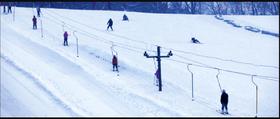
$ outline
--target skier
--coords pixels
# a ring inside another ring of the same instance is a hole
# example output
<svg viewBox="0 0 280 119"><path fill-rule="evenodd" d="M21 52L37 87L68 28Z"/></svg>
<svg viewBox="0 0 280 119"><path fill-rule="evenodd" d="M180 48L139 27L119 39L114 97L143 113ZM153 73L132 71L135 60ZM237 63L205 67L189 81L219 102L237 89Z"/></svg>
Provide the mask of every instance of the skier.
<svg viewBox="0 0 280 119"><path fill-rule="evenodd" d="M221 109L222 112L220 113L224 114L228 114L228 107L227 109L228 101L228 95L225 90L224 88L222 91L222 92L220 101L222 105L222 109L221 107L222 111ZM226 111L224 113L224 107Z"/></svg>
<svg viewBox="0 0 280 119"><path fill-rule="evenodd" d="M62 45L67 46L68 46L68 34L66 30L64 33L64 44Z"/></svg>
<svg viewBox="0 0 280 119"><path fill-rule="evenodd" d="M156 80L156 86L158 86L159 81L158 83L159 77L159 69L157 69L157 71L153 74L155 75L157 79Z"/></svg>
<svg viewBox="0 0 280 119"><path fill-rule="evenodd" d="M33 21L33 29L37 29L37 20L34 14L32 21Z"/></svg>
<svg viewBox="0 0 280 119"><path fill-rule="evenodd" d="M41 13L40 7L35 8L37 9L37 16L40 17L40 13Z"/></svg>
<svg viewBox="0 0 280 119"><path fill-rule="evenodd" d="M108 27L107 25L107 31L109 27L110 27L113 32L112 24L113 26L113 22L111 18L110 18L108 22L107 23Z"/></svg>
<svg viewBox="0 0 280 119"><path fill-rule="evenodd" d="M191 38L192 42L193 43L200 43L198 40L193 37Z"/></svg>
<svg viewBox="0 0 280 119"><path fill-rule="evenodd" d="M8 8L8 13L12 13L11 6L9 3Z"/></svg>
<svg viewBox="0 0 280 119"><path fill-rule="evenodd" d="M4 4L3 8L4 6L3 10L3 13L6 14L6 6Z"/></svg>
<svg viewBox="0 0 280 119"><path fill-rule="evenodd" d="M128 18L125 13L123 16L123 21L128 21Z"/></svg>
<svg viewBox="0 0 280 119"><path fill-rule="evenodd" d="M118 72L118 63L117 58L114 54L112 61L113 67L113 71L115 71L115 67L117 72Z"/></svg>

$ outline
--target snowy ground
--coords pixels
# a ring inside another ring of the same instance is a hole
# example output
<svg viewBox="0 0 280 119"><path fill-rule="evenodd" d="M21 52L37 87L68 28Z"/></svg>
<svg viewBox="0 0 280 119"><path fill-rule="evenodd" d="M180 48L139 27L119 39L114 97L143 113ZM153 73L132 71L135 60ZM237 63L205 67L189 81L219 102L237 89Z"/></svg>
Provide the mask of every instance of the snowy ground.
<svg viewBox="0 0 280 119"><path fill-rule="evenodd" d="M229 95L229 116L240 117L254 117L256 112L256 90L250 75L244 75L239 73L276 77L268 79L255 76L254 80L258 87L258 116L269 117L279 117L279 37L259 34L242 29L235 28L216 19L210 15L157 14L113 11L50 9L42 8L43 15L38 20L38 30L32 30L32 19L35 9L16 7L15 22L12 15L1 15L1 116L109 116L174 117L217 117L224 116L215 111L221 107L220 101L220 88L216 76L219 70L207 67L215 67L220 69L219 80L221 88L226 90ZM279 33L279 16L226 16L238 23L253 25ZM174 54L169 58L162 58L162 71L163 91L159 92L158 87L154 85L155 81L154 73L156 69L156 60L145 58L143 54L145 50L150 55L156 55L156 45L161 45L161 55L166 55L171 50ZM111 60L112 56L112 48L114 53L118 55L120 73L112 72ZM69 47L63 47L63 30L70 32L69 41ZM113 31L106 31L106 23L110 17L114 20ZM192 85L191 74L187 68L187 63L193 63L188 67L193 74L194 88L194 99L192 102ZM195 37L204 44L194 44L190 42L191 37ZM76 35L78 39L79 49L79 57L76 56ZM122 16L125 12L130 21L122 21ZM41 37L41 27L43 32L43 37ZM227 70L233 71L238 73L228 72Z"/></svg>

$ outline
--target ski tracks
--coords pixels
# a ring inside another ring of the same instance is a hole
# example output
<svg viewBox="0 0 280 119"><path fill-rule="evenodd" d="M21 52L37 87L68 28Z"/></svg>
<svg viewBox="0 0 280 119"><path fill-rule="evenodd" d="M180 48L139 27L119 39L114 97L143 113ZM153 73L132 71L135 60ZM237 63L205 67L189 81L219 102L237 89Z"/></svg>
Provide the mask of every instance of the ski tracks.
<svg viewBox="0 0 280 119"><path fill-rule="evenodd" d="M18 66L12 61L1 53L1 59L14 68L18 71L20 72L27 77L32 80L32 82L36 84L39 88L40 89L45 92L50 96L53 101L53 102L57 104L63 108L72 116L77 116L78 114L73 111L70 107L61 100L60 99L60 98L56 96L47 88L40 82L40 80L35 77L30 73L26 71Z"/></svg>

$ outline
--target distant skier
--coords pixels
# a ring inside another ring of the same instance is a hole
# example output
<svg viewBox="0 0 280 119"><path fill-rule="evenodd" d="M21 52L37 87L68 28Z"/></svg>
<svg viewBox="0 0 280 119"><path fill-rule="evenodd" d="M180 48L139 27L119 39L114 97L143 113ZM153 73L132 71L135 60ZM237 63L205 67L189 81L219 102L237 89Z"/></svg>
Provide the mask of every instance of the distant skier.
<svg viewBox="0 0 280 119"><path fill-rule="evenodd" d="M157 69L157 70L154 74L156 77L157 78L155 82L157 87L159 84L158 85L159 81L158 83L159 77L159 69Z"/></svg>
<svg viewBox="0 0 280 119"><path fill-rule="evenodd" d="M221 109L222 112L220 113L227 114L228 114L228 107L227 109L228 101L228 95L224 89L223 88L220 101L222 105L222 109L221 107L222 111ZM224 107L226 111L224 113Z"/></svg>
<svg viewBox="0 0 280 119"><path fill-rule="evenodd" d="M37 29L37 19L34 14L32 21L33 21L33 29Z"/></svg>
<svg viewBox="0 0 280 119"><path fill-rule="evenodd" d="M117 72L118 72L118 63L117 58L114 54L112 61L113 69L113 71L115 71L115 67Z"/></svg>
<svg viewBox="0 0 280 119"><path fill-rule="evenodd" d="M40 17L40 13L41 13L40 7L38 7L36 8L37 12L37 16Z"/></svg>
<svg viewBox="0 0 280 119"><path fill-rule="evenodd" d="M110 18L108 22L107 23L108 27L107 25L107 31L109 27L110 27L113 32L112 24L113 26L113 22L111 18Z"/></svg>
<svg viewBox="0 0 280 119"><path fill-rule="evenodd" d="M4 5L3 8L3 13L6 14L6 5Z"/></svg>
<svg viewBox="0 0 280 119"><path fill-rule="evenodd" d="M65 31L63 37L64 35L64 44L62 45L67 46L68 46L68 35L67 31Z"/></svg>
<svg viewBox="0 0 280 119"><path fill-rule="evenodd" d="M128 18L126 14L124 14L123 17L123 21L128 21Z"/></svg>
<svg viewBox="0 0 280 119"><path fill-rule="evenodd" d="M191 38L192 42L192 43L196 43L196 44L201 42L199 41L193 37Z"/></svg>
<svg viewBox="0 0 280 119"><path fill-rule="evenodd" d="M8 8L8 13L12 13L11 6L9 3Z"/></svg>

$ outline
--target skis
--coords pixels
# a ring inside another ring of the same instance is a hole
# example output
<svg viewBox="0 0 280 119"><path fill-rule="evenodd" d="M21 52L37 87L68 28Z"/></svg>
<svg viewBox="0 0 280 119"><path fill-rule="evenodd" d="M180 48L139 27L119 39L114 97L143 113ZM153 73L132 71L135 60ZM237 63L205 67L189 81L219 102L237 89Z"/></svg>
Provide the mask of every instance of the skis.
<svg viewBox="0 0 280 119"><path fill-rule="evenodd" d="M115 70L111 70L114 72L116 71L117 72L117 76L119 76L119 71Z"/></svg>
<svg viewBox="0 0 280 119"><path fill-rule="evenodd" d="M217 112L223 115L232 115L227 112L223 112L220 110L216 110Z"/></svg>

